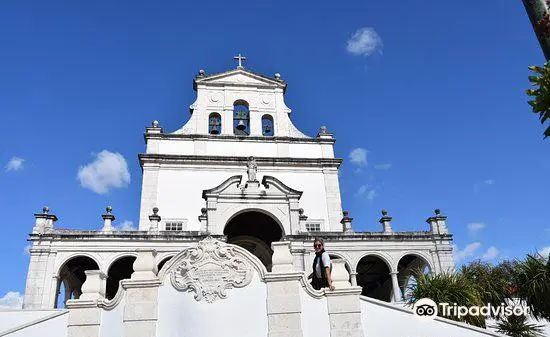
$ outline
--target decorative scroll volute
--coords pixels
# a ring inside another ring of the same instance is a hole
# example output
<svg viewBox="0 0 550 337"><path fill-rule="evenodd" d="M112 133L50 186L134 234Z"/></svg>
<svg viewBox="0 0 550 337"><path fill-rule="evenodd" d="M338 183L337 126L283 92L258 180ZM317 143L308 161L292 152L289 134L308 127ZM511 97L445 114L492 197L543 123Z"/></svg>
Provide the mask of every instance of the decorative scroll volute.
<svg viewBox="0 0 550 337"><path fill-rule="evenodd" d="M207 237L196 246L187 249L182 252L178 259L179 263L171 273L170 277L172 285L179 291L193 291L195 294L194 298L198 301L205 299L208 303L212 303L218 299L227 297L226 290L233 288L240 288L244 287L250 283L254 274L254 269L241 253L237 250L235 246L228 245L211 237Z"/></svg>

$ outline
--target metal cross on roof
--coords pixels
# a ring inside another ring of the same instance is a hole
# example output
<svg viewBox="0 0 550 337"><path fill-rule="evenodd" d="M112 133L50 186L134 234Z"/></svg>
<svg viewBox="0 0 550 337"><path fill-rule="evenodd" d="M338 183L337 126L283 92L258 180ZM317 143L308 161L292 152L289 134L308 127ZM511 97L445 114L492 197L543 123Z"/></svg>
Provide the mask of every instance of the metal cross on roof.
<svg viewBox="0 0 550 337"><path fill-rule="evenodd" d="M234 56L234 60L236 60L238 61L238 65L237 69L242 69L245 67L242 65L242 61L246 60L246 57L241 55L240 53L236 56Z"/></svg>

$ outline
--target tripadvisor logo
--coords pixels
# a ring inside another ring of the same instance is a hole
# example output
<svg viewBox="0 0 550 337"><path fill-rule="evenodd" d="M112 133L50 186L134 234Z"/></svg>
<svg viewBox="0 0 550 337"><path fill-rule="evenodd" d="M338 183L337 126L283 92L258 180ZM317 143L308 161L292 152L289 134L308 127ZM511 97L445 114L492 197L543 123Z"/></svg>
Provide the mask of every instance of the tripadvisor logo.
<svg viewBox="0 0 550 337"><path fill-rule="evenodd" d="M499 306L494 306L490 304L482 306L460 306L455 303L452 304L444 302L437 304L432 300L428 298L422 298L415 302L413 306L413 313L420 319L426 321L433 320L440 312L442 317L456 317L460 319L465 316L483 316L488 317L492 315L495 316L506 316L516 315L514 316L528 315L528 308L517 305L510 305L503 303Z"/></svg>

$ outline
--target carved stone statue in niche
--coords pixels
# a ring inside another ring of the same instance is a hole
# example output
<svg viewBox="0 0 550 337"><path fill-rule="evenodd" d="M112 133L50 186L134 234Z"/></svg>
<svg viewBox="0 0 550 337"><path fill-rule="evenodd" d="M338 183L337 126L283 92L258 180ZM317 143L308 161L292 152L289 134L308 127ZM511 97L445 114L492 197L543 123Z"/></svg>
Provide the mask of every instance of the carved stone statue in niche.
<svg viewBox="0 0 550 337"><path fill-rule="evenodd" d="M257 164L254 157L252 156L251 156L248 158L247 167L248 181L257 181Z"/></svg>

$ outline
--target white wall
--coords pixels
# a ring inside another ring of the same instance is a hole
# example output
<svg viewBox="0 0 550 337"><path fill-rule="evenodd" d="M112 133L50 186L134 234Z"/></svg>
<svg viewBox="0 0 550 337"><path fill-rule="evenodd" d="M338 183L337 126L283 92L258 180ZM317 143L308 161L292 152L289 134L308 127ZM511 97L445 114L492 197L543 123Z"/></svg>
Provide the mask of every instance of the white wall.
<svg viewBox="0 0 550 337"><path fill-rule="evenodd" d="M168 280L159 288L159 317L157 325L157 337L174 337L187 336L200 337L231 336L248 337L267 336L268 328L266 302L267 292L265 283L261 282L256 272L250 284L243 288L238 288L227 290L227 298L218 300L213 303L208 303L204 300L196 301L192 292L180 292L174 288Z"/></svg>
<svg viewBox="0 0 550 337"><path fill-rule="evenodd" d="M201 208L205 207L205 201L202 197L203 190L215 187L233 175L243 175L243 183L246 179L246 168L241 169L235 168L222 168L218 169L208 168L197 168L163 169L159 170L157 201L156 205L159 209L159 214L164 220L171 219L187 219L187 230L200 230L200 225L198 218ZM309 219L321 219L328 230L329 218L326 195L324 175L321 170L302 170L298 169L293 172L274 170L267 170L260 168L258 174L258 181L262 179L264 175L270 175L275 177L291 188L303 191L299 206L304 209ZM341 207L333 213L333 218L341 218ZM337 222L336 227L342 228Z"/></svg>
<svg viewBox="0 0 550 337"><path fill-rule="evenodd" d="M401 336L414 337L470 337L493 336L504 336L490 331L465 324L439 318L428 322L422 321L415 316L412 311L397 307L391 304L364 297L361 297L361 301L362 321L365 337Z"/></svg>
<svg viewBox="0 0 550 337"><path fill-rule="evenodd" d="M64 310L11 310L9 311L0 311L0 335L12 337L41 337L48 336L63 337L67 335L67 327L68 311Z"/></svg>
<svg viewBox="0 0 550 337"><path fill-rule="evenodd" d="M102 311L100 331L100 337L120 337L124 335L123 317L125 302L125 296L123 296L127 293L123 291L122 298L115 308L111 310L104 310Z"/></svg>

